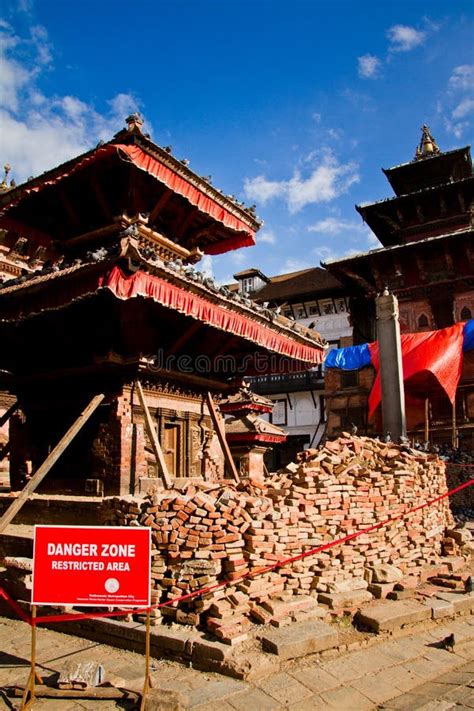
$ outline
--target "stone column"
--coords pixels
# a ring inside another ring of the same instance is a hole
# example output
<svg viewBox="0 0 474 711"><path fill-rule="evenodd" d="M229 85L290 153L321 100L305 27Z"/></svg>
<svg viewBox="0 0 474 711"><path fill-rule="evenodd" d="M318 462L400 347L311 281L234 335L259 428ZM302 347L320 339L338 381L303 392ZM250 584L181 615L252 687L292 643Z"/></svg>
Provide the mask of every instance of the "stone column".
<svg viewBox="0 0 474 711"><path fill-rule="evenodd" d="M400 334L398 301L396 297L385 289L382 295L376 298L377 333L379 349L382 401L383 430L385 435L390 434L392 440L396 441L402 436L406 436L406 421Z"/></svg>

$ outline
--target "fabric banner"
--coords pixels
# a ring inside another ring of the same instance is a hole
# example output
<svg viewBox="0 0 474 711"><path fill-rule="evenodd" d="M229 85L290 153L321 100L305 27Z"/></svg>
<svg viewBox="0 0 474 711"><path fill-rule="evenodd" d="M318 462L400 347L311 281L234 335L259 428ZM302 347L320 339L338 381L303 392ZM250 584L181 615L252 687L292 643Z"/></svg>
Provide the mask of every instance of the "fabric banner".
<svg viewBox="0 0 474 711"><path fill-rule="evenodd" d="M164 306L196 319L206 324L248 340L268 350L311 365L316 365L322 362L324 352L322 348L301 344L263 324L228 309L223 305L213 303L178 286L172 284L159 277L139 271L130 276L125 276L119 267L114 267L108 276L100 278L99 286L109 288L117 298L128 299L139 296L150 298Z"/></svg>
<svg viewBox="0 0 474 711"><path fill-rule="evenodd" d="M434 331L401 335L403 378L405 382L416 375L426 372L432 373L453 404L463 365L463 353L474 348L474 318L466 322L459 322L450 327ZM373 364L377 374L369 399L369 419L373 415L381 400L380 367L378 341L372 343L333 350L329 352L325 362L325 367L347 370L356 370Z"/></svg>
<svg viewBox="0 0 474 711"><path fill-rule="evenodd" d="M404 383L415 375L427 371L432 373L446 393L449 399L453 404L458 383L462 372L464 323L460 322L450 327L436 331L408 334L403 334L401 338L403 373ZM369 345L372 363L377 372L376 378L369 397L369 418L372 417L381 400L381 383L378 341Z"/></svg>

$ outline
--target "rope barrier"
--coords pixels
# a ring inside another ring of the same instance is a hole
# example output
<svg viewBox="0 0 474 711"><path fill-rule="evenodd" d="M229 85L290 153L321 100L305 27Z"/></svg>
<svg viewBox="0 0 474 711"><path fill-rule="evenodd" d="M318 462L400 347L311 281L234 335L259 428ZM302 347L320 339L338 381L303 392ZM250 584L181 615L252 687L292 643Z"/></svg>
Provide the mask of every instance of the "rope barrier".
<svg viewBox="0 0 474 711"><path fill-rule="evenodd" d="M24 621L33 626L42 623L55 623L99 618L120 617L132 614L143 614L152 610L171 605L213 592L228 585L233 585L245 579L255 577L279 568L283 568L295 562L355 539L360 536L375 531L396 521L404 519L425 508L431 506L448 497L474 484L474 478L437 497L415 507L403 513L370 526L291 557L276 562L269 565L243 574L232 580L225 580L172 599L144 608L137 608L117 610L109 612L100 612L65 614L38 616L34 620L17 604L0 585L0 595Z"/></svg>

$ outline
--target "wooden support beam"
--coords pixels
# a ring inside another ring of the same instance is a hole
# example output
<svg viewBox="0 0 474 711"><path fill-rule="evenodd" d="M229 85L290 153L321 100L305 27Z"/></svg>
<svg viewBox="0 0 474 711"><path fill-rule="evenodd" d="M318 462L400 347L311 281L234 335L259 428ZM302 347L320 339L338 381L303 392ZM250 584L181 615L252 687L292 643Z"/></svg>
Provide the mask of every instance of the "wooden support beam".
<svg viewBox="0 0 474 711"><path fill-rule="evenodd" d="M0 535L4 531L7 526L21 509L29 497L35 490L59 458L92 415L103 400L105 396L104 394L99 394L94 396L88 405L79 416L39 468L33 475L19 495L13 502L0 519Z"/></svg>
<svg viewBox="0 0 474 711"><path fill-rule="evenodd" d="M166 487L171 489L172 485L172 481L164 456L151 416L147 403L146 402L141 384L137 379L136 384L139 399L145 418L145 427L153 449L156 460L162 472Z"/></svg>
<svg viewBox="0 0 474 711"><path fill-rule="evenodd" d="M210 392L208 392L206 398L206 403L208 407L213 425L219 440L220 445L224 455L225 463L233 478L238 483L240 479L226 439L224 427L222 419L219 415Z"/></svg>
<svg viewBox="0 0 474 711"><path fill-rule="evenodd" d="M152 225L158 216L161 211L165 206L171 197L173 193L170 188L166 188L158 200L155 204L150 213L148 219L148 224Z"/></svg>
<svg viewBox="0 0 474 711"><path fill-rule="evenodd" d="M112 220L112 212L109 203L106 198L104 194L101 186L96 177L92 177L90 180L92 187L98 203L104 215L108 220Z"/></svg>
<svg viewBox="0 0 474 711"><path fill-rule="evenodd" d="M4 427L3 426L11 417L17 410L19 407L19 402L15 401L0 418L0 427Z"/></svg>
<svg viewBox="0 0 474 711"><path fill-rule="evenodd" d="M72 204L70 200L64 191L65 190L60 190L59 193L60 199L63 206L74 229L78 229L80 226L80 220L77 213Z"/></svg>
<svg viewBox="0 0 474 711"><path fill-rule="evenodd" d="M186 230L191 224L195 217L198 212L197 208L191 208L184 218L179 221L174 230L174 237L177 241L182 237Z"/></svg>
<svg viewBox="0 0 474 711"><path fill-rule="evenodd" d="M203 325L203 322L197 321L194 323L182 333L180 337L174 342L166 352L165 358L175 354L175 353L179 351L181 347L185 345L196 333Z"/></svg>

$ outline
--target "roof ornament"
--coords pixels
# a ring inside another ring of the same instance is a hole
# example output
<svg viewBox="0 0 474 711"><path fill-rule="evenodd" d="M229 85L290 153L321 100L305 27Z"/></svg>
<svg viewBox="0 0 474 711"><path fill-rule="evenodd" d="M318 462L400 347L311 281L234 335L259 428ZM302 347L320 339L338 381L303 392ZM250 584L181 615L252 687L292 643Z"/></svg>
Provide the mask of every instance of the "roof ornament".
<svg viewBox="0 0 474 711"><path fill-rule="evenodd" d="M8 163L4 165L4 176L2 181L0 184L0 193L4 193L13 188L17 186L13 178L8 185L8 176L11 170L11 166Z"/></svg>
<svg viewBox="0 0 474 711"><path fill-rule="evenodd" d="M142 133L141 128L143 124L143 119L139 113L135 112L128 116L125 120L127 124L127 130L131 133Z"/></svg>
<svg viewBox="0 0 474 711"><path fill-rule="evenodd" d="M416 149L415 160L423 159L440 153L440 150L427 125L423 125L421 129L422 135L419 145Z"/></svg>

